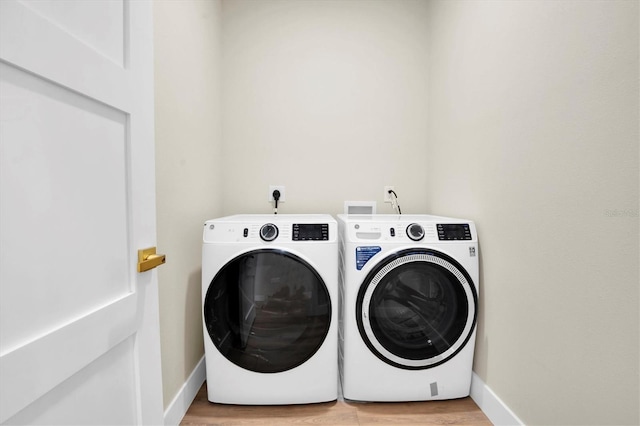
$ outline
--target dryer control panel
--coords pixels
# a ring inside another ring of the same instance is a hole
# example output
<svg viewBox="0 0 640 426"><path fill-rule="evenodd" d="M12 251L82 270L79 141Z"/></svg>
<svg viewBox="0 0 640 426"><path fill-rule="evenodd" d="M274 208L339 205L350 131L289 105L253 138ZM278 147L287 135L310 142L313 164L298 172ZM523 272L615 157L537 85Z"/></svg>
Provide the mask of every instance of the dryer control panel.
<svg viewBox="0 0 640 426"><path fill-rule="evenodd" d="M329 224L325 223L317 224L302 224L294 223L292 226L292 241L329 241Z"/></svg>
<svg viewBox="0 0 640 426"><path fill-rule="evenodd" d="M218 243L237 242L267 244L293 243L297 244L333 242L337 242L337 224L334 219L326 215L274 215L255 217L239 215L207 221L204 226L203 243Z"/></svg>

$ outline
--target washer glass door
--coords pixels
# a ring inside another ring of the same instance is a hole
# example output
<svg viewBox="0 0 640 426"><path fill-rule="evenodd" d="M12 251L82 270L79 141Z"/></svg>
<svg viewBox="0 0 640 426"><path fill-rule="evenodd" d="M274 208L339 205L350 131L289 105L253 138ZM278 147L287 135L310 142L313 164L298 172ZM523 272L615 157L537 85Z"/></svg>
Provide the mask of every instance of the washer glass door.
<svg viewBox="0 0 640 426"><path fill-rule="evenodd" d="M331 301L326 285L315 269L298 256L285 251L266 249L252 251L241 255L228 262L215 276L209 286L204 302L204 320L209 336L222 355L235 364L245 369L262 373L273 373L285 371L299 366L313 356L322 344L329 330L331 318Z"/></svg>
<svg viewBox="0 0 640 426"><path fill-rule="evenodd" d="M475 287L469 275L459 263L445 254L436 251L423 249L410 249L391 255L379 263L368 275L359 292L356 309L357 320L360 333L370 350L388 364L407 369L425 369L439 365L455 355L464 347L471 337L476 323L477 297Z"/></svg>

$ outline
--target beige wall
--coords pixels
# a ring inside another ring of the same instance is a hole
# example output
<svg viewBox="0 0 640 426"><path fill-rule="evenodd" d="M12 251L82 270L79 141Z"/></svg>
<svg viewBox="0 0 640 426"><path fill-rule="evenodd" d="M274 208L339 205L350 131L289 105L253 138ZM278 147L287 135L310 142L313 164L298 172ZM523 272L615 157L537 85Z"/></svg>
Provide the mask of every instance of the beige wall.
<svg viewBox="0 0 640 426"><path fill-rule="evenodd" d="M344 200L377 200L379 212L392 213L391 204L383 204L383 185L394 184L405 212L425 212L426 142L426 4L421 1L223 1L155 1L157 182L158 202L158 246L168 254L168 264L159 269L163 374L165 407L170 403L202 355L200 275L201 231L199 224L208 218L237 213L272 213L267 198L269 184L286 185L286 202L280 206L280 213L342 213ZM224 90L220 105L221 72Z"/></svg>
<svg viewBox="0 0 640 426"><path fill-rule="evenodd" d="M474 218L480 231L482 270L481 308L475 372L528 424L638 423L638 2L535 1L501 2L475 1L193 1L156 1L156 115L159 247L168 253L169 263L159 269L165 405L169 403L203 354L200 318L200 222L223 214L271 212L266 200L268 184L286 184L287 198L280 213L317 212L340 213L345 200L376 200L379 213L392 212L382 201L382 186L394 184L406 213L428 212Z"/></svg>
<svg viewBox="0 0 640 426"><path fill-rule="evenodd" d="M167 264L158 269L159 287L164 402L166 407L176 395L203 355L201 308L201 235L203 221L221 214L220 196L222 183L221 162L220 55L221 3L217 1L188 0L184 1L154 1L155 54L156 158L157 177L158 249L167 255Z"/></svg>
<svg viewBox="0 0 640 426"><path fill-rule="evenodd" d="M638 2L632 1L446 1L430 2L429 157L429 206L436 213L475 218L481 244L482 278L480 321L474 370L526 424L639 424L639 391L638 157L639 153L638 78Z"/></svg>
<svg viewBox="0 0 640 426"><path fill-rule="evenodd" d="M286 202L280 206L280 213L342 213L344 200L369 200L378 202L378 212L392 213L391 204L383 204L383 187L394 184L402 209L407 212L424 212L426 207L426 104L426 3L422 1L334 1L330 0L282 1L254 1L234 0L223 2L223 130L224 134L223 159L224 182L221 201L224 214L247 213L269 213L273 210L267 200L269 184L286 185Z"/></svg>

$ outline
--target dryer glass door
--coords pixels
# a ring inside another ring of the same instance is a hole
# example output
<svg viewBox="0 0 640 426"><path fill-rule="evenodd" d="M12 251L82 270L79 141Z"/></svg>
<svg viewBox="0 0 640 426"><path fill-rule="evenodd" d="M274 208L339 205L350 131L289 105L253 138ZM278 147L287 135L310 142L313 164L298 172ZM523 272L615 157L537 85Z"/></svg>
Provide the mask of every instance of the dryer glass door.
<svg viewBox="0 0 640 426"><path fill-rule="evenodd" d="M331 302L325 283L315 269L302 259L289 252L265 249L252 251L237 257L226 264L213 279L206 294L204 306L204 320L209 335L217 349L230 361L247 370L264 373L282 372L299 366L313 356L322 344L329 330L331 318Z"/></svg>
<svg viewBox="0 0 640 426"><path fill-rule="evenodd" d="M424 249L412 249L397 253L383 260L368 275L360 290L357 301L357 317L360 333L368 347L381 359L389 364L405 369L424 369L439 365L455 355L469 340L475 327L477 306L477 294L471 278L458 262L442 253Z"/></svg>

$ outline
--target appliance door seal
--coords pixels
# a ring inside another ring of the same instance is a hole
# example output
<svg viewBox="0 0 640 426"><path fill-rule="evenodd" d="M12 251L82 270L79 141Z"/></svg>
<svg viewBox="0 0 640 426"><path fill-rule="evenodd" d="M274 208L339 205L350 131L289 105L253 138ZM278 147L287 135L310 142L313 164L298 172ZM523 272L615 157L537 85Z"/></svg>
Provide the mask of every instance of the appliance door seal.
<svg viewBox="0 0 640 426"><path fill-rule="evenodd" d="M367 276L360 289L356 304L356 316L360 334L367 346L378 358L391 365L405 369L427 369L441 364L457 354L469 341L475 328L477 317L477 294L474 283L464 268L453 258L435 250L418 248L400 251L382 260Z"/></svg>

